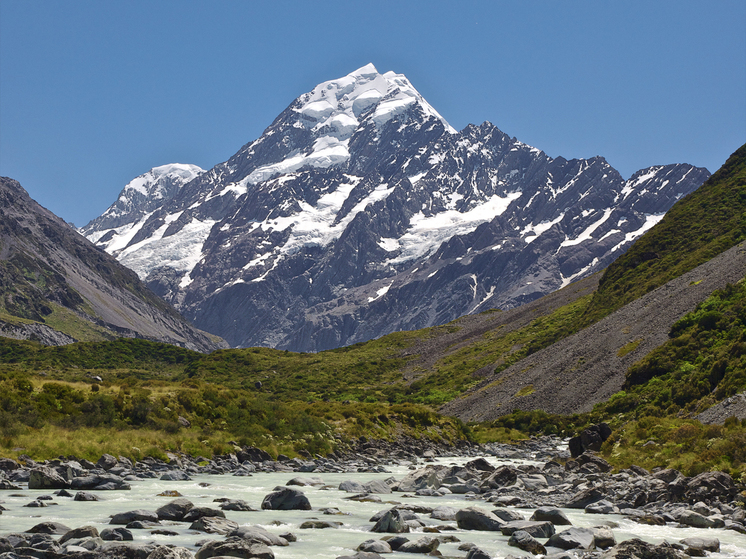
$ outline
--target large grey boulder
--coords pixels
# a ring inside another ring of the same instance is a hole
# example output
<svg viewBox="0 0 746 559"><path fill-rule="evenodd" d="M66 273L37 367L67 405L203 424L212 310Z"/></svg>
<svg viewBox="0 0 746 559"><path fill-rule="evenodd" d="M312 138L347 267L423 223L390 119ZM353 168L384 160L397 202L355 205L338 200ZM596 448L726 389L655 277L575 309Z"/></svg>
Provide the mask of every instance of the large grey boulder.
<svg viewBox="0 0 746 559"><path fill-rule="evenodd" d="M155 550L148 555L147 559L194 559L192 552L185 548L181 547L158 546Z"/></svg>
<svg viewBox="0 0 746 559"><path fill-rule="evenodd" d="M557 533L551 536L545 545L549 547L555 547L566 550L571 549L582 549L591 550L595 548L595 533L593 529L589 528L585 528L573 527Z"/></svg>
<svg viewBox="0 0 746 559"><path fill-rule="evenodd" d="M57 543L62 544L72 539L90 538L94 538L99 537L99 532L95 527L91 526L85 526L70 530L63 534Z"/></svg>
<svg viewBox="0 0 746 559"><path fill-rule="evenodd" d="M221 517L205 516L196 520L190 525L190 529L215 534L227 535L234 532L239 528L238 524L234 521Z"/></svg>
<svg viewBox="0 0 746 559"><path fill-rule="evenodd" d="M522 473L522 472L511 466L500 466L495 470L481 483L481 487L485 490L496 489L513 485Z"/></svg>
<svg viewBox="0 0 746 559"><path fill-rule="evenodd" d="M155 511L160 520L182 521L186 513L190 511L194 506L192 502L185 498L177 498L162 506Z"/></svg>
<svg viewBox="0 0 746 559"><path fill-rule="evenodd" d="M131 489L130 485L123 479L119 476L112 474L104 474L102 475L91 474L83 476L79 476L72 479L70 486L72 489L83 490L127 490Z"/></svg>
<svg viewBox="0 0 746 559"><path fill-rule="evenodd" d="M371 540L373 539L362 542L357 548L357 551L370 552L379 554L383 553L385 554L393 552L392 548L386 541L380 540Z"/></svg>
<svg viewBox="0 0 746 559"><path fill-rule="evenodd" d="M71 484L56 471L50 467L42 466L30 471L28 483L28 489L39 489L44 490L69 488Z"/></svg>
<svg viewBox="0 0 746 559"><path fill-rule="evenodd" d="M398 485L398 491L405 492L414 492L421 489L428 488L435 489L439 488L449 469L448 467L437 465L429 465L424 468L410 473L401 480Z"/></svg>
<svg viewBox="0 0 746 559"><path fill-rule="evenodd" d="M580 509L584 509L589 505L603 499L604 495L601 491L595 488L589 488L580 491L573 495L565 505L567 508Z"/></svg>
<svg viewBox="0 0 746 559"><path fill-rule="evenodd" d="M447 521L456 521L456 516L457 510L451 507L442 505L437 507L430 512L430 517L436 520Z"/></svg>
<svg viewBox="0 0 746 559"><path fill-rule="evenodd" d="M692 502L703 500L712 500L721 497L728 501L734 498L738 490L731 476L725 472L717 471L704 472L690 479L687 484L687 488L686 497Z"/></svg>
<svg viewBox="0 0 746 559"><path fill-rule="evenodd" d="M379 518L371 529L374 532L399 533L405 533L410 531L410 527L405 517L405 513L395 508L387 511Z"/></svg>
<svg viewBox="0 0 746 559"><path fill-rule="evenodd" d="M430 536L422 536L416 540L406 542L398 548L397 552L430 554L439 547L440 542L437 538Z"/></svg>
<svg viewBox="0 0 746 559"><path fill-rule="evenodd" d="M96 463L98 467L107 471L113 468L118 465L118 460L114 456L107 454L103 454Z"/></svg>
<svg viewBox="0 0 746 559"><path fill-rule="evenodd" d="M259 526L243 526L228 534L233 537L238 537L247 541L255 543L261 543L268 546L288 546L289 544L286 538L273 534Z"/></svg>
<svg viewBox="0 0 746 559"><path fill-rule="evenodd" d="M530 518L533 521L548 521L556 526L563 525L572 525L572 523L566 515L560 509L548 507L541 507L536 510Z"/></svg>
<svg viewBox="0 0 746 559"><path fill-rule="evenodd" d="M676 549L667 544L663 544L657 545L645 542L637 538L626 540L606 551L601 555L601 559L636 559L640 558L649 559L689 559L689 556L682 551Z"/></svg>
<svg viewBox="0 0 746 559"><path fill-rule="evenodd" d="M285 487L271 493L265 496L260 507L264 510L311 510L311 505L308 499L302 491L293 488Z"/></svg>
<svg viewBox="0 0 746 559"><path fill-rule="evenodd" d="M470 530L500 531L501 527L506 523L489 511L476 507L469 507L459 510L456 514L456 519L458 527L462 529Z"/></svg>
<svg viewBox="0 0 746 559"><path fill-rule="evenodd" d="M517 531L524 531L536 538L547 538L551 536L555 533L554 525L548 521L529 521L524 520L520 521L512 521L505 524L500 528L503 535L511 535Z"/></svg>
<svg viewBox="0 0 746 559"><path fill-rule="evenodd" d="M195 559L208 559L214 557L235 557L243 559L274 559L274 553L269 547L263 544L250 542L236 537L230 537L221 541L211 541L206 543L199 549L195 555Z"/></svg>
<svg viewBox="0 0 746 559"><path fill-rule="evenodd" d="M687 554L694 556L704 556L706 552L714 552L716 553L720 551L720 542L718 538L712 537L708 538L700 537L690 537L680 540L680 543L687 547Z"/></svg>
<svg viewBox="0 0 746 559"><path fill-rule="evenodd" d="M100 532L100 536L102 540L107 541L133 541L133 533L128 529L121 527L111 529L109 528L104 529Z"/></svg>
<svg viewBox="0 0 746 559"><path fill-rule="evenodd" d="M31 528L26 531L27 533L34 534L47 534L62 535L70 531L69 527L63 524L57 522L47 521L35 525Z"/></svg>
<svg viewBox="0 0 746 559"><path fill-rule="evenodd" d="M527 532L522 530L518 530L512 533L508 541L508 545L519 548L524 551L527 551L535 555L540 554L546 554L546 550L543 545L530 534Z"/></svg>
<svg viewBox="0 0 746 559"><path fill-rule="evenodd" d="M194 506L187 511L184 515L182 519L186 522L191 522L199 519L203 517L218 517L225 518L225 514L222 510L209 507L198 507Z"/></svg>
<svg viewBox="0 0 746 559"><path fill-rule="evenodd" d="M350 493L366 493L364 486L360 483L356 481L351 480L347 480L340 483L338 487L339 491L344 491Z"/></svg>
<svg viewBox="0 0 746 559"><path fill-rule="evenodd" d="M113 515L109 523L115 525L126 525L135 521L139 521L158 522L158 516L157 512L140 509L129 511Z"/></svg>
<svg viewBox="0 0 746 559"><path fill-rule="evenodd" d="M712 516L705 516L696 512L691 510L687 510L681 514L678 519L678 523L688 526L699 528L716 528L723 527L724 523L723 519Z"/></svg>

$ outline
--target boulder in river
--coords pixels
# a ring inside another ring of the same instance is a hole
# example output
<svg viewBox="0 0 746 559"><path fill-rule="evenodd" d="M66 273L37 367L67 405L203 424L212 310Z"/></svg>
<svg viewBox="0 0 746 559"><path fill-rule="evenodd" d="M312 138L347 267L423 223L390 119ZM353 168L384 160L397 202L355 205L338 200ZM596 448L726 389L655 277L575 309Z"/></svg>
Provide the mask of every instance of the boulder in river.
<svg viewBox="0 0 746 559"><path fill-rule="evenodd" d="M395 508L387 511L379 518L371 530L374 532L400 533L410 532L410 527L403 512Z"/></svg>
<svg viewBox="0 0 746 559"><path fill-rule="evenodd" d="M293 488L285 487L266 495L262 502L261 507L264 510L311 510L311 505L305 494L301 491Z"/></svg>
<svg viewBox="0 0 746 559"><path fill-rule="evenodd" d="M65 479L55 470L49 467L41 466L30 471L28 482L28 489L40 489L44 490L51 489L56 489L69 488L71 484Z"/></svg>
<svg viewBox="0 0 746 559"><path fill-rule="evenodd" d="M269 547L263 544L250 542L236 537L229 537L221 541L211 541L206 543L199 549L195 555L195 559L208 559L212 557L236 557L248 559L274 559L274 553Z"/></svg>
<svg viewBox="0 0 746 559"><path fill-rule="evenodd" d="M506 523L491 512L478 507L468 507L457 512L455 517L459 528L469 530L499 531Z"/></svg>

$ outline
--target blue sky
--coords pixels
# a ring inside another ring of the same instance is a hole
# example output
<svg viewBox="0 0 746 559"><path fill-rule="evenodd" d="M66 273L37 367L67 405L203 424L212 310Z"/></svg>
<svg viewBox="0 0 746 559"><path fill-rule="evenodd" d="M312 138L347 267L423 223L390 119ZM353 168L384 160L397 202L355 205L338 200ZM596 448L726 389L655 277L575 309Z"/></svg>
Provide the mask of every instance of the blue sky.
<svg viewBox="0 0 746 559"><path fill-rule="evenodd" d="M208 168L231 157L242 145L257 138L284 108L319 82L340 77L371 61L380 70L404 73L424 97L457 129L488 120L510 135L555 157L580 158L602 155L626 177L649 165L685 162L715 170L746 140L746 4L743 0L598 2L594 1L316 1L161 1L1 0L0 5L0 175L14 177L44 206L80 227L104 211L128 181L152 167L172 162L191 163Z"/></svg>

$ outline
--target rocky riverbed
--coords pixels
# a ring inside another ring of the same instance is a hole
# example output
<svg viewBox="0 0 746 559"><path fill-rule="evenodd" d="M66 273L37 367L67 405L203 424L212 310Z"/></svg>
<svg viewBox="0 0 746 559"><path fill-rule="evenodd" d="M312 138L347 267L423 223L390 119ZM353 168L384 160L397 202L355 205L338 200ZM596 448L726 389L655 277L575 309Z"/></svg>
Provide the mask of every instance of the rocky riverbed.
<svg viewBox="0 0 746 559"><path fill-rule="evenodd" d="M68 458L37 463L29 459L0 459L2 514L0 521L0 559L73 557L81 559L123 558L150 559L228 557L262 558L409 557L436 556L473 559L544 556L554 558L681 558L689 556L746 557L745 492L727 474L711 471L689 479L672 470L649 471L636 467L612 474L609 464L590 451L572 459L565 440L545 436L517 445L438 447L413 440L397 444L363 441L346 453L324 458L274 459L257 448L237 448L237 453L215 458L171 456L169 463L149 458L135 464L126 459L105 455L96 463Z"/></svg>

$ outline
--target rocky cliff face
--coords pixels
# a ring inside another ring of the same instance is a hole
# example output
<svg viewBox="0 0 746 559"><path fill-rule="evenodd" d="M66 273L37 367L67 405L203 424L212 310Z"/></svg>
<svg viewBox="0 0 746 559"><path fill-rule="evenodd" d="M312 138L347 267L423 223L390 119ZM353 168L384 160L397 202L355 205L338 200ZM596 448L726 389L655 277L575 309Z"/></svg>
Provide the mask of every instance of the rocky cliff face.
<svg viewBox="0 0 746 559"><path fill-rule="evenodd" d="M554 158L507 135L488 122L456 132L400 74L381 74L370 64L342 78L323 83L294 101L257 140L244 146L233 157L156 199L147 195L132 209L116 208L116 220L93 220L82 232L137 273L155 291L203 329L224 337L233 346L263 345L302 351L323 350L369 339L394 331L429 326L493 307L510 308L532 300L605 267L657 221L677 199L697 188L709 175L708 170L681 164L650 167L625 180L600 156L585 161Z"/></svg>
<svg viewBox="0 0 746 559"><path fill-rule="evenodd" d="M50 345L62 345L76 340L76 329L100 339L121 336L151 339L202 351L208 351L227 346L224 341L195 329L170 306L151 293L134 273L84 238L62 220L32 200L18 182L8 178L0 177L0 314L0 336L37 340ZM57 324L62 314L65 318L69 331Z"/></svg>

